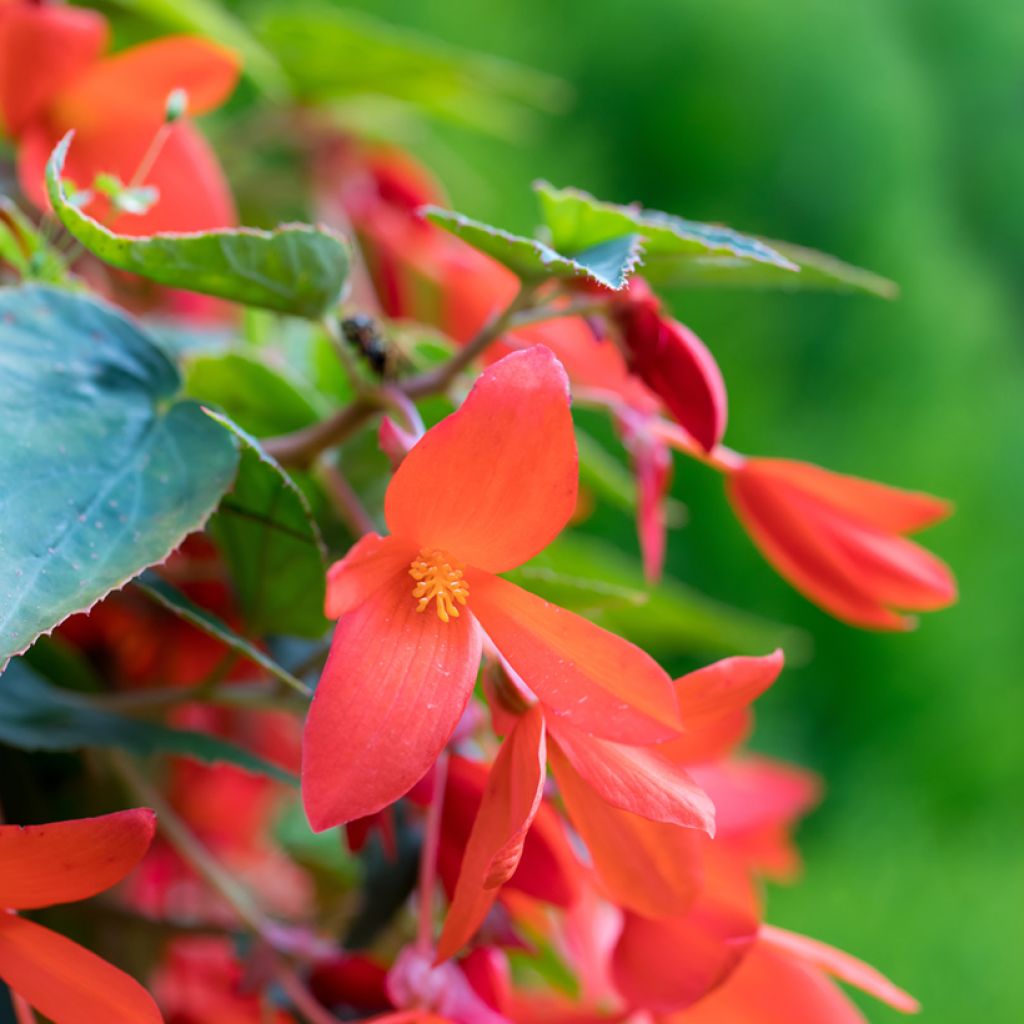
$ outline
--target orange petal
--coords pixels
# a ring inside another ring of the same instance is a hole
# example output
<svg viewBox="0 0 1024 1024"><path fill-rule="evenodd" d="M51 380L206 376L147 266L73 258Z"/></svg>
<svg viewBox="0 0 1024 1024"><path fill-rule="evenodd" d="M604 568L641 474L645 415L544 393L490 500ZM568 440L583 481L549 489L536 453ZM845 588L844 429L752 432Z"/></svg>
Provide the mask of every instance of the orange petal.
<svg viewBox="0 0 1024 1024"><path fill-rule="evenodd" d="M205 139L191 123L182 120L171 128L144 183L156 187L160 197L144 215L121 214L108 222L119 233L137 237L156 233L201 231L230 226L235 222L234 204L223 171ZM78 185L87 188L101 171L113 174L127 182L132 179L153 138L153 131L118 122L110 122L97 130L77 134L69 151L65 175ZM60 136L45 125L35 126L23 136L18 154L18 178L25 195L39 208L49 208L44 185L44 165ZM109 206L105 198L99 195L84 208L88 214L101 220L108 216Z"/></svg>
<svg viewBox="0 0 1024 1024"><path fill-rule="evenodd" d="M58 934L17 916L0 914L0 977L39 1012L59 1024L162 1024L162 1017L151 996L133 978L89 951Z"/></svg>
<svg viewBox="0 0 1024 1024"><path fill-rule="evenodd" d="M577 615L548 602L499 577L479 572L468 572L471 609L502 656L556 718L562 718L583 731L627 743L650 743L665 739L679 730L677 702L670 678L656 662L636 646Z"/></svg>
<svg viewBox="0 0 1024 1024"><path fill-rule="evenodd" d="M32 120L43 117L51 100L71 84L98 58L105 48L108 34L105 18L93 11L65 6L14 3L0 6L0 117L7 135L17 138Z"/></svg>
<svg viewBox="0 0 1024 1024"><path fill-rule="evenodd" d="M306 721L303 748L302 785L304 803L312 828L319 831L374 813L401 797L427 772L450 737L471 695L482 648L479 627L468 614L444 623L431 609L418 614L409 576L401 571L338 622L329 656Z"/></svg>
<svg viewBox="0 0 1024 1024"><path fill-rule="evenodd" d="M73 88L61 96L53 112L54 125L62 132L70 128L93 132L103 125L118 124L153 130L163 122L168 96L178 88L188 93L187 113L192 116L207 112L222 104L233 91L240 73L240 62L233 52L209 40L186 36L172 36L137 45L96 63L76 80Z"/></svg>
<svg viewBox="0 0 1024 1024"><path fill-rule="evenodd" d="M549 761L570 820L587 847L599 876L612 899L626 908L652 915L686 913L698 893L701 882L701 851L708 838L695 830L651 821L610 805L582 778L556 744L549 746Z"/></svg>
<svg viewBox="0 0 1024 1024"><path fill-rule="evenodd" d="M149 847L155 831L155 814L149 809L134 809L103 816L28 827L0 826L0 908L29 909L86 899L115 885L137 865Z"/></svg>
<svg viewBox="0 0 1024 1024"><path fill-rule="evenodd" d="M715 824L715 807L707 794L682 768L661 756L659 747L637 747L597 739L563 723L552 723L551 732L560 749L581 777L609 804L647 819L702 830L713 836Z"/></svg>
<svg viewBox="0 0 1024 1024"><path fill-rule="evenodd" d="M477 931L503 885L517 869L527 834L541 801L545 779L546 749L543 713L536 705L521 717L503 744L489 774L482 800L467 843L455 891L438 944L437 963L456 954Z"/></svg>
<svg viewBox="0 0 1024 1024"><path fill-rule="evenodd" d="M461 562L493 572L507 571L538 553L561 531L575 508L577 488L577 458L566 374L549 349L538 346L509 355L490 367L480 377L460 409L427 432L405 458L388 487L385 510L390 531L421 546L443 550Z"/></svg>
<svg viewBox="0 0 1024 1024"><path fill-rule="evenodd" d="M918 1001L875 969L851 955L826 944L802 935L770 926L765 924L761 930L761 941L770 947L813 966L871 995L904 1013L917 1013L921 1007Z"/></svg>
<svg viewBox="0 0 1024 1024"><path fill-rule="evenodd" d="M409 567L416 554L415 548L392 537L382 537L377 534L367 534L358 540L343 558L332 565L328 571L325 613L328 618L336 619L358 606L375 590Z"/></svg>

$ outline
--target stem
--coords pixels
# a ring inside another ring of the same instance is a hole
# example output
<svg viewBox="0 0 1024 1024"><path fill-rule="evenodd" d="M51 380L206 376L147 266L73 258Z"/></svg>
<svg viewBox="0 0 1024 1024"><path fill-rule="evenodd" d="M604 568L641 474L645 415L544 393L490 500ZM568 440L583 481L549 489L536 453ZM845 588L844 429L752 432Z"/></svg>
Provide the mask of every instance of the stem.
<svg viewBox="0 0 1024 1024"><path fill-rule="evenodd" d="M323 460L319 465L319 476L331 501L344 523L356 537L376 531L376 525L347 479L336 464Z"/></svg>
<svg viewBox="0 0 1024 1024"><path fill-rule="evenodd" d="M325 1009L314 997L292 967L284 963L278 963L275 972L275 978L298 1012L307 1020L308 1024L338 1024L338 1018Z"/></svg>
<svg viewBox="0 0 1024 1024"><path fill-rule="evenodd" d="M9 990L17 1024L37 1024L37 1019L32 1008L24 998L12 990Z"/></svg>
<svg viewBox="0 0 1024 1024"><path fill-rule="evenodd" d="M266 452L284 466L305 467L323 451L339 444L360 429L365 422L380 408L379 400L371 393L366 393L356 399L348 406L331 417L301 430L264 441L263 446Z"/></svg>
<svg viewBox="0 0 1024 1024"><path fill-rule="evenodd" d="M156 132L127 186L129 188L134 188L142 186L160 154L168 138L172 125L165 121Z"/></svg>
<svg viewBox="0 0 1024 1024"><path fill-rule="evenodd" d="M295 698L287 699L278 686L272 683L250 683L239 682L219 686L209 689L202 684L190 687L172 686L150 688L145 690L97 695L90 697L89 703L99 707L130 713L140 711L155 711L197 701L217 706L272 710L299 711L304 714L308 704Z"/></svg>
<svg viewBox="0 0 1024 1024"><path fill-rule="evenodd" d="M417 946L423 952L429 952L433 946L433 915L439 841L447 777L448 761L447 752L442 752L435 765L433 794L428 811L420 857L418 891L419 904L418 917Z"/></svg>
<svg viewBox="0 0 1024 1024"><path fill-rule="evenodd" d="M121 752L111 751L109 755L110 764L133 796L156 812L159 827L169 842L181 856L211 888L221 895L247 927L274 948L272 924L251 892L223 867L195 835L163 796L141 773L135 761Z"/></svg>

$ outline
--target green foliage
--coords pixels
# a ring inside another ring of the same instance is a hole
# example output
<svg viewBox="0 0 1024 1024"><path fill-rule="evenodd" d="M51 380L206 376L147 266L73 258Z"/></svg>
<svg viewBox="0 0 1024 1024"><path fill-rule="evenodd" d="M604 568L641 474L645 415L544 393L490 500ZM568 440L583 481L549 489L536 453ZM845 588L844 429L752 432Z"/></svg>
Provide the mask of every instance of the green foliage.
<svg viewBox="0 0 1024 1024"><path fill-rule="evenodd" d="M0 263L7 263L23 281L36 281L42 283L62 284L66 281L67 271L65 260L47 241L42 234L17 205L6 196L0 196Z"/></svg>
<svg viewBox="0 0 1024 1024"><path fill-rule="evenodd" d="M563 279L585 278L615 290L623 289L641 261L640 237L635 234L624 234L571 250L575 255L569 256L536 239L513 234L455 212L429 206L425 212L426 218L505 265L525 281L540 281L552 277Z"/></svg>
<svg viewBox="0 0 1024 1024"><path fill-rule="evenodd" d="M243 451L237 479L208 526L224 555L234 584L235 595L248 629L257 634L278 633L314 638L324 635L329 625L323 613L326 575L325 553L319 531L304 496L284 470L262 450L258 442L228 420L209 413L237 436Z"/></svg>
<svg viewBox="0 0 1024 1024"><path fill-rule="evenodd" d="M81 212L68 199L60 178L73 133L69 133L56 147L47 165L47 183L50 200L62 224L78 241L106 263L162 284L297 316L318 318L339 302L348 277L349 261L348 249L340 236L305 225L284 225L273 231L240 228L191 234L163 234L140 238L117 235Z"/></svg>
<svg viewBox="0 0 1024 1024"><path fill-rule="evenodd" d="M0 504L0 664L71 614L84 609L172 551L186 535L203 524L232 480L239 459L234 440L193 402L177 400L180 376L158 347L130 320L99 301L33 284L0 292L0 318L4 323L4 343L0 350L0 375L4 380L4 414L0 419L0 474L5 482Z"/></svg>
<svg viewBox="0 0 1024 1024"><path fill-rule="evenodd" d="M235 745L208 734L169 727L162 724L127 717L102 708L85 697L53 686L34 673L20 658L9 663L0 680L0 742L26 751L74 751L86 749L117 749L139 756L162 754L181 755L209 763L226 763L291 784L298 782L290 773Z"/></svg>

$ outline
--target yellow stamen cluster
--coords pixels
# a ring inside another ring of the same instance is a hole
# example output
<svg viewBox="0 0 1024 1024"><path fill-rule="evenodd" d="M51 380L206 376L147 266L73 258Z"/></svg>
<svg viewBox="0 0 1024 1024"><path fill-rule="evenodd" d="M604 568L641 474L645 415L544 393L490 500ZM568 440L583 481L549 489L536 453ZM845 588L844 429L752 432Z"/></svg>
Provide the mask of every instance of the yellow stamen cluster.
<svg viewBox="0 0 1024 1024"><path fill-rule="evenodd" d="M432 601L436 601L437 616L446 623L453 617L459 617L458 605L466 605L469 594L469 589L461 568L446 552L434 549L424 548L410 565L409 574L416 582L412 596L418 600L417 612L424 612Z"/></svg>

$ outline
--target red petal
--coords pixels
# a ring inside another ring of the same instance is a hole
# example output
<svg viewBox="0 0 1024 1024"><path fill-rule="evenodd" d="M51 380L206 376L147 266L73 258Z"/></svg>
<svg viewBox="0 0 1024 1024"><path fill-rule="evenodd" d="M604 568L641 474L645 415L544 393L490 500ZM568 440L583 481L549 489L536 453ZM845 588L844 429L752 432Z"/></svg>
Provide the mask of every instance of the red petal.
<svg viewBox="0 0 1024 1024"><path fill-rule="evenodd" d="M176 89L184 89L188 95L187 113L193 116L207 112L222 104L232 92L239 77L241 63L233 52L209 40L186 36L172 36L137 45L96 63L75 81L74 88L62 96L54 112L54 124L63 132L71 127L94 132L103 124L126 123L155 130L164 120L168 96Z"/></svg>
<svg viewBox="0 0 1024 1024"><path fill-rule="evenodd" d="M131 977L77 944L30 921L11 915L0 914L0 977L37 1010L59 1024L162 1024L162 1017L150 995Z"/></svg>
<svg viewBox="0 0 1024 1024"><path fill-rule="evenodd" d="M317 831L374 813L399 798L427 772L450 737L470 697L481 654L480 630L468 614L444 623L430 610L418 614L407 574L401 573L338 622L326 665L311 706L304 732L302 779L304 805L312 827Z"/></svg>
<svg viewBox="0 0 1024 1024"><path fill-rule="evenodd" d="M708 838L695 830L651 821L611 806L579 775L557 745L551 744L548 757L569 818L586 845L600 877L613 900L624 907L652 915L685 913L698 893L701 879L701 851Z"/></svg>
<svg viewBox="0 0 1024 1024"><path fill-rule="evenodd" d="M869 965L850 955L826 944L802 935L766 925L761 928L761 941L770 947L782 951L847 983L858 988L904 1013L917 1013L921 1007L918 1001Z"/></svg>
<svg viewBox="0 0 1024 1024"><path fill-rule="evenodd" d="M655 919L627 913L612 959L611 971L615 984L629 1005L664 1012L689 1007L726 980L753 943L757 935L759 911L757 898L743 870L726 859L717 856L708 858L702 892L686 914Z"/></svg>
<svg viewBox="0 0 1024 1024"><path fill-rule="evenodd" d="M385 510L390 531L421 546L444 550L460 561L495 573L513 568L542 550L563 528L575 508L577 488L577 459L566 374L549 349L538 346L505 357L483 373L459 410L428 431L404 459L387 491Z"/></svg>
<svg viewBox="0 0 1024 1024"><path fill-rule="evenodd" d="M391 537L382 537L376 534L367 534L358 540L343 558L332 565L328 572L325 613L330 618L337 619L359 605L376 590L408 569L416 555L416 549L408 544Z"/></svg>
<svg viewBox="0 0 1024 1024"><path fill-rule="evenodd" d="M702 830L713 836L715 828L715 807L708 795L682 768L661 756L660 748L629 746L595 738L564 724L552 723L551 732L559 747L579 775L609 804L647 819Z"/></svg>
<svg viewBox="0 0 1024 1024"><path fill-rule="evenodd" d="M106 44L108 32L105 19L96 12L72 7L13 3L0 6L0 113L7 136L17 137L32 120L44 116L46 106L100 56Z"/></svg>
<svg viewBox="0 0 1024 1024"><path fill-rule="evenodd" d="M471 609L502 656L556 718L562 718L586 732L629 743L649 743L665 739L679 730L676 696L667 673L640 648L574 614L548 602L499 577L477 572L468 574Z"/></svg>
<svg viewBox="0 0 1024 1024"><path fill-rule="evenodd" d="M122 880L139 862L149 847L155 831L155 814L149 809L134 809L103 816L28 827L0 826L0 908L29 909L85 899L105 890Z"/></svg>
<svg viewBox="0 0 1024 1024"><path fill-rule="evenodd" d="M503 744L489 774L482 801L466 846L458 881L438 945L437 962L446 960L460 950L478 930L500 889L518 867L527 833L540 804L545 779L546 749L543 714L537 705L522 716Z"/></svg>
<svg viewBox="0 0 1024 1024"><path fill-rule="evenodd" d="M819 972L773 949L759 940L722 986L685 1011L662 1018L662 1024L796 1024L866 1024L865 1018L837 987Z"/></svg>

